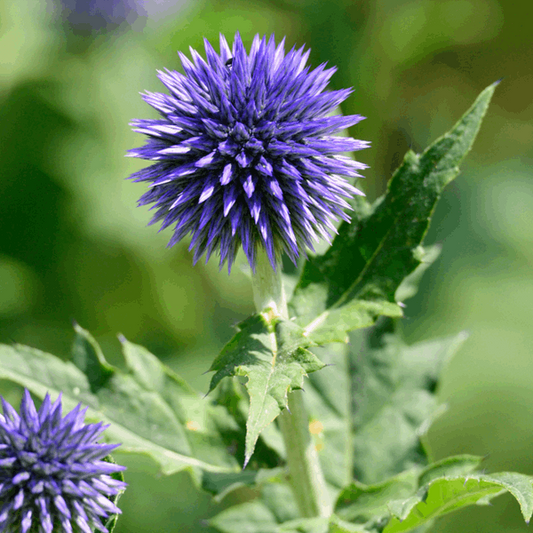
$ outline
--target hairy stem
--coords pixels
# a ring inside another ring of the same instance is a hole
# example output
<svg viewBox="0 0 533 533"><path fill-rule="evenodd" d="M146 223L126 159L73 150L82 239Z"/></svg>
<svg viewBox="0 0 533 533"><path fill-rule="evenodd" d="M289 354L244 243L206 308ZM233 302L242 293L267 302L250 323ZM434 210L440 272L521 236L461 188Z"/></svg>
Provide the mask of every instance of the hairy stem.
<svg viewBox="0 0 533 533"><path fill-rule="evenodd" d="M303 517L330 516L332 511L330 498L313 440L309 430L309 418L305 408L303 396L303 391L295 391L289 394L288 407L278 418L285 445L290 479L295 497L301 513ZM280 266L276 272L272 268L264 251L260 251L257 258L256 271L252 279L255 306L258 312L268 307L272 309L274 313L283 318L288 319L288 311L284 293Z"/></svg>

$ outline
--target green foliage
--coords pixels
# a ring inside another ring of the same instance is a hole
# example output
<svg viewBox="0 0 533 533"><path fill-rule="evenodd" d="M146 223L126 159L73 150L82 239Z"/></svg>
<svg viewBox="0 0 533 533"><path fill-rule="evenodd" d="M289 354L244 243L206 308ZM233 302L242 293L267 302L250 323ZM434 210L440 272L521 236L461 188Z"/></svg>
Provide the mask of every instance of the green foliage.
<svg viewBox="0 0 533 533"><path fill-rule="evenodd" d="M313 353L306 349L311 343L303 336L301 328L291 322L285 321L266 312L251 317L238 325L239 332L232 338L214 362L210 370L215 372L210 385L211 392L225 376L244 376L248 378L246 385L250 399L247 425L245 459L245 465L249 461L260 433L278 416L282 409L287 407L288 393L293 390L302 388L304 377L307 373L319 370L324 366Z"/></svg>
<svg viewBox="0 0 533 533"><path fill-rule="evenodd" d="M119 514L112 514L107 520L104 525L108 529L109 533L113 533L115 529L118 520ZM124 482L124 476L123 471L119 471L111 474L111 477L116 480ZM108 496L114 505L118 507L118 503L121 496L122 496L123 492L119 492L119 493L113 496ZM111 456L107 456L104 460L111 463L115 464L115 462Z"/></svg>
<svg viewBox="0 0 533 533"><path fill-rule="evenodd" d="M496 86L494 83L483 91L472 106L449 133L439 139L420 155L410 151L406 154L403 162L390 181L386 194L371 206L362 198L356 198L352 223L343 223L332 245L324 255L312 258L307 262L289 305L291 314L304 329L305 335L318 344L346 340L347 333L352 330L371 326L378 316L401 317L402 313L395 300L395 293L401 282L423 262L424 254L420 246L426 233L436 204L444 187L458 175L459 164L471 148Z"/></svg>
<svg viewBox="0 0 533 533"><path fill-rule="evenodd" d="M524 518L528 523L533 511L533 481L531 477L512 473L486 475L471 473L479 462L479 458L461 456L445 460L429 468L440 474L435 477L425 478L429 471L420 474L417 470L408 471L376 485L366 486L359 483L353 483L340 494L335 511L340 518L352 524L361 525L369 531L378 530L384 533L397 533L414 530L438 517L453 511L473 504L486 505L495 497L506 492L511 493L519 503Z"/></svg>
<svg viewBox="0 0 533 533"><path fill-rule="evenodd" d="M440 371L467 336L463 334L407 346L395 332L395 320L402 315L400 303L415 294L420 277L439 251L422 245L434 208L444 187L458 174L458 165L471 147L496 85L486 89L452 130L419 155L409 151L382 198L372 205L359 197L354 203L355 215L352 225L343 223L329 251L311 259L305 264L289 305L291 320L284 320L268 308L240 323L237 332L212 364L211 396L204 398L144 348L121 338L125 371L110 365L91 334L77 325L72 363L22 345L0 346L0 377L21 384L38 396L62 394L67 409L80 402L89 407L87 418L111 423L105 438L123 444L119 451L150 456L164 475L187 469L199 486L220 500L237 489L252 488L258 498L226 509L209 521L221 533L390 533L427 531L437 517L469 505L482 505L506 491L515 497L527 522L533 514L533 478L514 473L486 474L477 473L481 458L463 455L432 463L425 441L426 431L441 409L435 396ZM311 374L304 390L310 430L329 491L336 501L332 516L303 518L284 461L285 449L274 420L287 405L290 391L303 388L306 375ZM326 348L323 344L349 341Z"/></svg>
<svg viewBox="0 0 533 533"><path fill-rule="evenodd" d="M288 393L302 387L304 375L324 367L322 363L306 348L338 341L347 341L347 332L371 326L379 316L399 317L403 314L394 297L399 289L403 298L411 296L416 278L436 255L435 250L424 250L421 245L437 201L444 187L458 175L459 164L471 148L495 88L495 84L486 88L451 131L439 139L420 156L408 151L403 163L392 178L386 194L371 206L361 197L356 198L354 219L351 224L343 223L332 245L324 255L312 258L306 263L289 305L289 310L296 323L269 317L268 310L239 324L239 331L218 356L210 369L216 372L211 382L210 391L226 376L245 376L248 380L246 386L250 395L250 405L247 426L245 465L250 458L259 435L287 405ZM401 419L420 424L436 406L430 406L422 393L418 395L404 386L389 399L393 404L390 411L384 410L375 421L377 427L390 427L390 437L398 431L402 439ZM393 441L388 445L390 454L377 452L380 457L361 467L380 475L379 469L388 468L387 463L397 461L397 455L410 449L410 444L403 442L399 446ZM357 438L363 455L371 455L377 449L360 430ZM398 360L397 354L389 353L382 356L387 360ZM405 372L407 376L421 363L417 360ZM354 421L357 425L369 422L362 419ZM436 366L432 371L436 381ZM410 359L406 355L401 364ZM388 419L392 424L384 424Z"/></svg>
<svg viewBox="0 0 533 533"><path fill-rule="evenodd" d="M321 359L330 364L324 371L310 375L310 386L306 386L308 410L326 480L334 487L341 488L355 478L365 483L375 483L416 465L425 465L427 461L423 440L431 422L440 411L435 392L438 375L442 367L457 350L466 337L462 334L446 339L434 340L407 346L395 335L385 327L389 323L383 323L382 327L352 334L350 347L339 347L333 352L331 348L320 350Z"/></svg>
<svg viewBox="0 0 533 533"><path fill-rule="evenodd" d="M353 482L343 489L338 497L334 513L331 517L304 519L298 517L288 485L277 483L267 485L258 499L231 507L211 519L210 524L222 533L234 533L240 531L251 533L397 533L409 531L420 533L430 527L434 519L455 510L474 504L485 505L498 495L509 492L517 499L525 520L529 521L533 511L533 479L528 476L507 473L488 475L472 473L480 464L481 458L472 456L457 456L440 461L424 469L418 468L411 469L379 483L369 485Z"/></svg>
<svg viewBox="0 0 533 533"><path fill-rule="evenodd" d="M104 420L111 425L105 433L108 440L121 443L120 453L145 454L157 463L161 472L168 475L186 468L200 484L203 470L215 473L239 472L241 468L236 458L229 452L225 437L230 434L235 424L224 408L215 406L205 400L167 367L145 349L122 339L126 371L122 371L107 363L98 345L88 332L76 325L76 339L74 345L74 360L81 368L70 362L64 362L49 354L20 345L0 346L0 378L11 380L27 388L42 399L47 392L56 395L62 392L65 407L70 409L80 402L88 407L87 420Z"/></svg>

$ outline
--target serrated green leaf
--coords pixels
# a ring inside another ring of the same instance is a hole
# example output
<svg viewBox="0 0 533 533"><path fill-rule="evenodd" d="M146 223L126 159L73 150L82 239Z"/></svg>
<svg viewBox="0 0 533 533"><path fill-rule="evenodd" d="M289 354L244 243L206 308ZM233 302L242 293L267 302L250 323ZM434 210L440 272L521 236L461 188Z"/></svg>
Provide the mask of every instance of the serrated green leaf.
<svg viewBox="0 0 533 533"><path fill-rule="evenodd" d="M465 506L474 504L483 505L489 503L491 499L505 492L510 492L517 499L525 520L529 521L533 512L533 477L512 473L504 473L488 475L471 472L479 463L482 458L464 455L445 459L431 465L422 471L418 467L376 484L368 486L355 481L342 490L335 505L335 514L341 519L351 524L386 533L399 533L405 531L423 531L438 517Z"/></svg>
<svg viewBox="0 0 533 533"><path fill-rule="evenodd" d="M290 313L304 329L304 333L317 344L345 341L347 332L372 325L378 316L398 317L402 315L401 308L395 303L395 293L402 281L420 265L421 259L419 248L427 231L433 211L443 189L459 172L458 166L472 146L495 88L495 83L483 91L472 106L449 133L439 139L420 155L409 151L389 183L386 194L371 206L362 198L355 199L352 224L343 223L331 247L324 255L312 258L307 262L289 305Z"/></svg>
<svg viewBox="0 0 533 533"><path fill-rule="evenodd" d="M268 312L254 315L239 325L239 331L229 342L213 363L210 370L215 372L210 385L211 392L224 377L233 376L243 376L247 378L246 386L250 399L248 414L245 451L245 464L249 461L260 434L279 414L287 405L289 391L302 388L304 376L311 372L321 369L324 365L307 347L311 344L302 334L301 328L292 322L270 317Z"/></svg>
<svg viewBox="0 0 533 533"><path fill-rule="evenodd" d="M242 377L229 377L221 381L217 386L214 395L214 403L224 407L234 423L236 428L227 432L240 464L244 464L244 459L246 435L246 428L249 411L249 397ZM285 450L282 436L275 424L270 424L262 432L256 444L255 450L246 470L272 469L282 465L285 455Z"/></svg>
<svg viewBox="0 0 533 533"><path fill-rule="evenodd" d="M481 457L469 455L462 455L458 456L449 457L429 465L420 473L418 480L418 490L406 499L396 499L389 502L388 507L391 515L402 521L407 517L415 505L425 498L427 495L429 483L435 479L443 477L454 478L452 477L463 476L473 473L482 461Z"/></svg>
<svg viewBox="0 0 533 533"><path fill-rule="evenodd" d="M94 339L82 328L76 326L75 361L85 370L90 369L91 380L75 365L38 350L19 345L11 346L0 345L0 378L7 379L26 387L42 399L48 391L53 397L62 392L64 409L71 409L80 402L88 407L87 420L101 420L110 424L104 436L111 442L123 443L118 452L143 454L154 460L163 474L170 474L186 469L190 471L197 483L201 483L201 471L224 473L240 472L241 466L233 455L228 452L228 444L224 438L225 426L232 423L225 409L214 406L191 389L186 383L146 350L123 339L123 347L128 372L123 372L107 363Z"/></svg>
<svg viewBox="0 0 533 533"><path fill-rule="evenodd" d="M413 530L428 521L466 506L476 504L487 504L495 497L509 491L518 501L524 518L528 523L533 512L533 477L512 473L502 473L491 475L477 475L437 478L432 481L417 493L416 498L410 500L410 509L404 520L400 521L399 517L394 516L384 529L382 533L398 533Z"/></svg>

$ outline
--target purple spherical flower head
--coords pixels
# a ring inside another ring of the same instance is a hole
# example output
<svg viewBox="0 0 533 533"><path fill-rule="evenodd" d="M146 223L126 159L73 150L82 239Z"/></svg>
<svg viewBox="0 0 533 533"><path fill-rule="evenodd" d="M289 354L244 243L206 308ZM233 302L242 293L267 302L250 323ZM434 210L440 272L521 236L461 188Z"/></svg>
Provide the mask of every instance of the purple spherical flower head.
<svg viewBox="0 0 533 533"><path fill-rule="evenodd" d="M136 131L148 135L146 146L128 151L130 156L155 161L152 165L130 176L136 181L148 181L151 188L140 198L139 205L152 204L156 212L151 223L162 221L161 229L174 224L170 247L191 232L195 263L205 252L207 260L213 251L219 251L221 268L227 260L229 270L241 245L253 270L259 246L265 249L274 269L283 251L294 261L321 236L329 240L336 229L332 222L340 218L350 220L344 209L351 207L346 200L360 193L344 177L360 177L358 171L367 166L342 154L367 147L368 142L333 135L339 131L357 123L365 117L332 115L336 107L347 98L352 89L324 91L335 69L326 69L324 64L312 71L306 64L310 52L302 48L285 54L283 41L277 47L273 38L255 37L248 55L237 32L231 50L224 37L220 35L220 54L205 40L206 61L191 47L192 62L183 54L179 54L185 74L172 71L159 72L159 77L171 94L147 93L142 97L162 115L159 120L137 120L132 123Z"/></svg>
<svg viewBox="0 0 533 533"><path fill-rule="evenodd" d="M2 397L3 414L0 418L0 533L25 533L29 532L48 533L94 532L92 528L107 532L103 523L110 515L121 512L107 497L118 495L125 487L125 483L114 479L109 475L125 469L123 467L101 460L119 445L98 444L96 440L106 428L102 423L84 425L85 410L79 405L62 419L61 395L53 404L47 394L38 413L29 393L26 389L22 400L20 416Z"/></svg>
<svg viewBox="0 0 533 533"><path fill-rule="evenodd" d="M70 26L74 33L87 36L96 33L109 30L113 30L125 23L131 26L139 16L145 16L144 10L137 0L56 0L60 13L61 19Z"/></svg>

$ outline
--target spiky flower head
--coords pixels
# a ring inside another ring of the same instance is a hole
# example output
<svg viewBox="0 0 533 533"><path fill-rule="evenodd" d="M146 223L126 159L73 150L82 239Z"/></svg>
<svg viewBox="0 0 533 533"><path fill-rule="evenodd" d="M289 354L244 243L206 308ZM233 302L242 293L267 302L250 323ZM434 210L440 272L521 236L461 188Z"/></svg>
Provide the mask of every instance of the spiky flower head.
<svg viewBox="0 0 533 533"><path fill-rule="evenodd" d="M271 264L275 269L281 252L285 252L293 262L321 236L329 240L335 229L332 220L351 220L343 210L350 207L346 199L360 193L344 177L359 177L358 171L367 166L342 154L368 147L368 142L333 135L365 118L358 115L346 116L332 115L337 106L347 98L352 89L324 91L335 70L321 65L312 71L306 64L310 51L303 48L284 53L284 40L277 47L274 38L255 37L248 55L238 32L231 49L224 37L220 35L220 54L205 40L206 61L191 47L192 62L179 52L184 74L167 70L157 74L171 94L147 93L142 97L162 115L159 120L137 120L132 123L136 131L149 136L143 148L129 150L129 155L156 162L131 176L136 181L149 181L150 189L140 198L139 205L152 204L156 212L151 223L162 221L162 229L173 224L174 232L169 245L175 244L190 232L195 263L205 252L207 260L213 251L219 251L221 268L227 260L229 269L241 244L253 270L259 246L265 249Z"/></svg>
<svg viewBox="0 0 533 533"><path fill-rule="evenodd" d="M1 398L4 416L0 415L0 533L68 533L79 532L92 533L94 528L107 533L102 521L121 511L108 499L125 489L125 483L112 478L111 474L121 471L124 467L101 460L119 445L100 444L95 441L107 427L101 423L84 425L85 410L79 405L62 419L61 394L53 404L47 394L38 413L29 392L25 389L19 416L12 406Z"/></svg>

